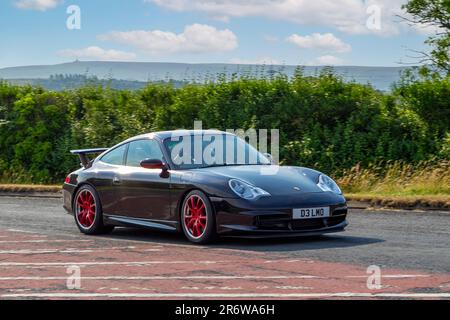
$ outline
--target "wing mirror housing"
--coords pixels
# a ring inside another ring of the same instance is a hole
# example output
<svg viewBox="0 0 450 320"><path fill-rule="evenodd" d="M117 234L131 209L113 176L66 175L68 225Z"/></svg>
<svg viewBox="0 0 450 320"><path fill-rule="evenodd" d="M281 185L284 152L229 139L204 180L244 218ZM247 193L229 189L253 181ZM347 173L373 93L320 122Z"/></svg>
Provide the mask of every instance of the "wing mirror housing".
<svg viewBox="0 0 450 320"><path fill-rule="evenodd" d="M167 165L162 161L158 159L145 159L140 162L140 166L143 168L148 169L158 169L162 170L161 174L159 175L163 178L168 178L169 176L169 169Z"/></svg>
<svg viewBox="0 0 450 320"><path fill-rule="evenodd" d="M155 159L145 159L140 162L140 166L147 169L163 169L165 165L161 160Z"/></svg>

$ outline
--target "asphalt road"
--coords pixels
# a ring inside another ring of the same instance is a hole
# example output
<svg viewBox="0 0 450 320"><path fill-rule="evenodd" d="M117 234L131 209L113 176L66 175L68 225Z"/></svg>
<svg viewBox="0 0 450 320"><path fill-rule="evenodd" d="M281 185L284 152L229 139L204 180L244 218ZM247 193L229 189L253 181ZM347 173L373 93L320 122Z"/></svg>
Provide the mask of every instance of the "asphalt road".
<svg viewBox="0 0 450 320"><path fill-rule="evenodd" d="M313 238L256 240L240 239L222 239L218 243L205 247L192 246L180 235L128 228L118 228L110 235L98 237L89 237L81 235L75 225L72 217L64 212L58 199L0 197L0 266L0 298L64 298L73 297L99 298L110 297L133 298L202 298L221 297L240 298L257 297L303 298L319 294L334 294L338 297L351 297L351 293L374 295L392 292L402 294L412 294L443 293L450 298L450 212L423 212L351 210L349 216L350 224L346 232ZM56 270L57 266L65 266L71 263L79 263L85 267L92 280L86 288L72 296L73 292L61 288L61 281L66 277L65 270ZM368 292L366 285L367 274L366 269L370 264L379 266L387 282L382 291ZM137 280L124 276L124 264L128 268L126 274L141 275ZM108 274L116 277L117 283L106 282ZM104 265L106 260L106 267L89 269L97 264ZM150 269L141 267L147 264L156 266ZM167 275L164 279L154 278L162 274Z"/></svg>

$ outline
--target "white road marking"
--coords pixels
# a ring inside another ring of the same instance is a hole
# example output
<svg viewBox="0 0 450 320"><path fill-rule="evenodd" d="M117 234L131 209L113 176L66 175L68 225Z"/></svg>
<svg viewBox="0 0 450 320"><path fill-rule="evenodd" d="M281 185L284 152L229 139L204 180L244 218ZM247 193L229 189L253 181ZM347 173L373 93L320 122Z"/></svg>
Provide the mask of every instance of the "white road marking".
<svg viewBox="0 0 450 320"><path fill-rule="evenodd" d="M276 289L287 290L309 290L313 289L312 287L298 286L275 286Z"/></svg>
<svg viewBox="0 0 450 320"><path fill-rule="evenodd" d="M50 266L70 266L74 265L83 266L112 265L131 265L135 266L157 264L207 264L226 263L230 261L143 261L121 262L116 262L106 261L104 262L37 262L33 263L21 262L4 262L0 263L0 266L37 266L41 267Z"/></svg>
<svg viewBox="0 0 450 320"><path fill-rule="evenodd" d="M197 287L193 286L195 287L181 287L181 290L222 290L226 291L237 290L241 290L244 288L240 287L231 287L227 286L221 287L212 286L202 287Z"/></svg>
<svg viewBox="0 0 450 320"><path fill-rule="evenodd" d="M279 262L286 263L299 263L297 262L304 263L313 263L313 261L312 260L300 259L294 259L288 260L279 259L275 260L266 260L262 262L267 264L274 263L281 263Z"/></svg>
<svg viewBox="0 0 450 320"><path fill-rule="evenodd" d="M53 240L45 239L47 240L26 240L8 241L0 241L0 244L6 243L4 244L15 243L62 243L69 242L74 243L75 241L76 240ZM91 240L77 240L76 241L77 242L94 242Z"/></svg>
<svg viewBox="0 0 450 320"><path fill-rule="evenodd" d="M232 280L236 279L245 280L260 280L293 279L317 279L322 278L317 276L300 275L298 276L294 275L290 276L275 275L271 276L256 276L248 275L246 276L91 276L83 277L80 279L87 280L203 280ZM36 276L32 277L28 277L0 277L0 281L12 281L29 280L33 281L56 280L66 280L68 277L49 276L51 277L42 277Z"/></svg>
<svg viewBox="0 0 450 320"><path fill-rule="evenodd" d="M131 287L130 288L130 289L134 289L144 291L155 291L158 289L154 288L138 287L133 286Z"/></svg>
<svg viewBox="0 0 450 320"><path fill-rule="evenodd" d="M135 246L130 246L126 247L112 247L89 249L79 249L75 248L59 249L34 249L36 250L30 249L8 250L0 250L0 254L38 254L61 253L88 253L101 251L102 252L113 250L135 249ZM161 251L161 249L148 249L145 251Z"/></svg>
<svg viewBox="0 0 450 320"><path fill-rule="evenodd" d="M7 231L14 232L24 233L29 234L37 234L37 232L29 231L22 230L16 229L7 229Z"/></svg>
<svg viewBox="0 0 450 320"><path fill-rule="evenodd" d="M432 275L428 275L416 274L418 275L410 274L403 274L405 275L400 274L396 275L395 274L393 275L383 275L380 277L385 278L422 278L429 277ZM368 277L366 276L358 275L356 276L344 276L347 278L362 278L366 279Z"/></svg>
<svg viewBox="0 0 450 320"><path fill-rule="evenodd" d="M450 293L371 293L337 292L335 293L44 293L4 294L0 295L1 298L89 298L337 298L335 297L344 298L420 298L426 299L433 298L450 298Z"/></svg>

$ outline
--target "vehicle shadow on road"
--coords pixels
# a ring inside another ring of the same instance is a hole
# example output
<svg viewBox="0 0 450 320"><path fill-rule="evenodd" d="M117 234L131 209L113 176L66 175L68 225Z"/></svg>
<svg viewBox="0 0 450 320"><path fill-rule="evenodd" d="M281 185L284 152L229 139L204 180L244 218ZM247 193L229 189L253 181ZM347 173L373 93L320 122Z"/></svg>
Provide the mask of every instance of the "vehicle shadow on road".
<svg viewBox="0 0 450 320"><path fill-rule="evenodd" d="M264 252L278 252L301 251L327 249L341 248L361 246L377 243L384 242L384 239L342 235L324 235L320 236L308 237L286 238L260 239L236 239L232 238L228 239L221 239L221 241L211 246L225 248L246 250Z"/></svg>
<svg viewBox="0 0 450 320"><path fill-rule="evenodd" d="M353 247L368 245L386 241L382 239L340 234L335 234L331 235L326 235L310 237L280 238L259 239L243 238L221 238L216 242L206 246L212 248L229 249L265 252L278 252L301 251L327 249ZM182 235L174 233L168 233L143 229L129 228L117 228L113 233L104 237L126 240L139 241L144 243L149 242L161 244L172 244L192 246L197 246L187 241Z"/></svg>

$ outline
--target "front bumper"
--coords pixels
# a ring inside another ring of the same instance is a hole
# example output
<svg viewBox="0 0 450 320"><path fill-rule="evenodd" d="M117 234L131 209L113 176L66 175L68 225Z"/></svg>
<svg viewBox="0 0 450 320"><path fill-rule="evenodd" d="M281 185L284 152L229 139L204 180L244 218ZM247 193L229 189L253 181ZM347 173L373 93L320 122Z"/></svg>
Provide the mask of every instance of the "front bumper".
<svg viewBox="0 0 450 320"><path fill-rule="evenodd" d="M278 203L274 206L269 205L270 200L266 200L264 205L259 204L258 206L241 199L235 199L213 198L211 200L216 214L217 232L222 236L253 237L270 237L311 236L344 231L348 223L346 219L348 210L345 199L341 196L329 195L324 197L320 194L315 194L291 201L287 204L283 206ZM330 206L330 217L298 220L293 219L293 208L325 207L323 206Z"/></svg>

